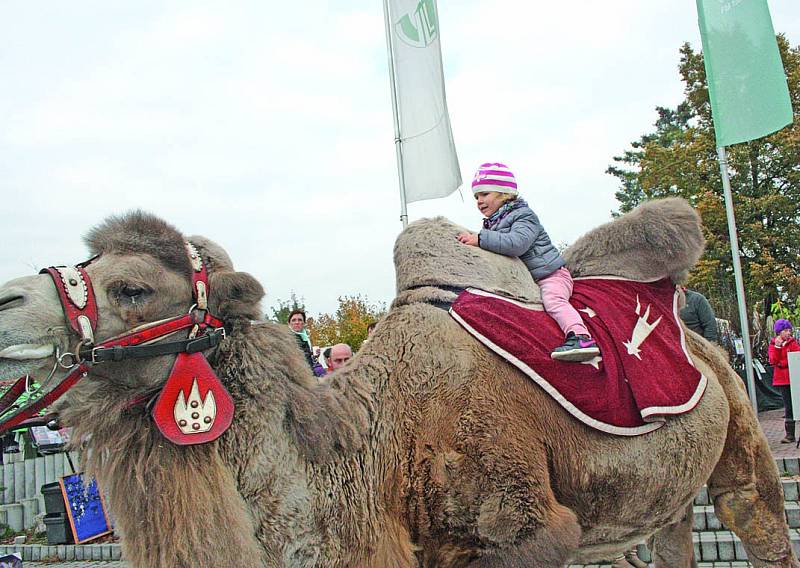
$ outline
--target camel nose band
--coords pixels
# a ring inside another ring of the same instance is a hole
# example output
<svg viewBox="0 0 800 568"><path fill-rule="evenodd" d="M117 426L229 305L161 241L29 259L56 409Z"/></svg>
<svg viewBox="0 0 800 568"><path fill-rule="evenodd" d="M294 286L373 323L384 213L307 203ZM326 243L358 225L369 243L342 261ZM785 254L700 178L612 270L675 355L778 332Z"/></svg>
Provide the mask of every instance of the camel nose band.
<svg viewBox="0 0 800 568"><path fill-rule="evenodd" d="M71 327L81 338L81 345L90 345L94 343L94 331L97 325L97 303L91 282L82 264L74 267L50 267L41 271L50 275L56 287L66 319Z"/></svg>

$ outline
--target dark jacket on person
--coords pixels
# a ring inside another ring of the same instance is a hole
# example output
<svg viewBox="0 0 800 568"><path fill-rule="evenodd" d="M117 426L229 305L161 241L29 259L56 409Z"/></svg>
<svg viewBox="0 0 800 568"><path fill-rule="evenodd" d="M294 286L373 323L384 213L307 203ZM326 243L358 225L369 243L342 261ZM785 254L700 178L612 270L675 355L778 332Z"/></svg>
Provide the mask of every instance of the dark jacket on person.
<svg viewBox="0 0 800 568"><path fill-rule="evenodd" d="M326 374L324 369L314 356L313 353L312 348L308 341L304 340L302 336L295 332L294 335L300 348L304 355L310 368L311 368L315 376L322 376Z"/></svg>
<svg viewBox="0 0 800 568"><path fill-rule="evenodd" d="M686 306L680 310L680 317L689 329L701 335L706 339L713 342L718 342L718 335L717 324L714 311L707 299L700 293L690 290L685 290Z"/></svg>
<svg viewBox="0 0 800 568"><path fill-rule="evenodd" d="M794 338L790 338L780 347L775 346L775 338L773 337L770 342L768 352L769 362L773 367L773 376L772 380L773 386L782 386L789 385L788 354L790 352L800 351L800 346Z"/></svg>
<svg viewBox="0 0 800 568"><path fill-rule="evenodd" d="M535 281L543 279L565 265L565 261L553 244L536 215L529 207L523 206L512 210L491 229L482 229L479 234L479 246L486 250L507 256L519 257L527 267Z"/></svg>

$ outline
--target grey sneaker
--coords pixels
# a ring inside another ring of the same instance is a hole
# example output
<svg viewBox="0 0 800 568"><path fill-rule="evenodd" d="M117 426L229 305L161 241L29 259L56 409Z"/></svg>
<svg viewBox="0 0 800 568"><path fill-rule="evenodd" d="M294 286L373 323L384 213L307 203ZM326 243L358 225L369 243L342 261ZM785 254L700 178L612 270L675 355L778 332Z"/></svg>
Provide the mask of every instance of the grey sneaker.
<svg viewBox="0 0 800 568"><path fill-rule="evenodd" d="M600 351L595 341L590 337L586 335L577 335L571 332L567 336L564 344L554 349L551 354L551 358L559 361L582 362L588 361L599 355Z"/></svg>

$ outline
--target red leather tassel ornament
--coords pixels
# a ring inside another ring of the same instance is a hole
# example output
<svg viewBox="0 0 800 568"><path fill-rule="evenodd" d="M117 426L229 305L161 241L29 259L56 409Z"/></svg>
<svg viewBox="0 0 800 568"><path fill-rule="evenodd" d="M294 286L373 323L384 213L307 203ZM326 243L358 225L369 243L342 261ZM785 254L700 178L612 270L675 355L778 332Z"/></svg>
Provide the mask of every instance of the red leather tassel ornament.
<svg viewBox="0 0 800 568"><path fill-rule="evenodd" d="M179 353L172 370L152 410L152 416L159 429L166 438L178 445L188 445L205 443L215 440L229 428L233 418L234 405L231 396L219 380L202 353Z"/></svg>

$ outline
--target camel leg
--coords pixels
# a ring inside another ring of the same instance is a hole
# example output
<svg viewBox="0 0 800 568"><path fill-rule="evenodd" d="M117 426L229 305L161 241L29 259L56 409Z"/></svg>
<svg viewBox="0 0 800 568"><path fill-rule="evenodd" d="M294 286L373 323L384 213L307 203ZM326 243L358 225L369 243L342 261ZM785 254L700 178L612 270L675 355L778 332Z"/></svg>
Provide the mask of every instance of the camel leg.
<svg viewBox="0 0 800 568"><path fill-rule="evenodd" d="M726 440L722 454L708 482L709 494L713 500L715 511L719 519L742 540L749 560L756 568L800 568L800 564L792 549L784 514L784 498L776 464L739 378L727 364L720 352L714 350L691 334L687 334L691 344L691 350L709 364L715 373L729 400L730 414Z"/></svg>
<svg viewBox="0 0 800 568"><path fill-rule="evenodd" d="M365 568L412 568L417 567L418 563L414 555L414 549L407 529L394 519L387 518L382 533L377 540L375 549L371 550L364 564L359 565Z"/></svg>
<svg viewBox="0 0 800 568"><path fill-rule="evenodd" d="M677 522L661 529L649 539L648 544L652 554L652 561L656 568L696 568L692 536L693 512L693 506L691 502L687 507L683 517Z"/></svg>
<svg viewBox="0 0 800 568"><path fill-rule="evenodd" d="M565 565L572 554L578 546L581 530L574 513L570 509L556 503L545 522L544 526L535 531L533 535L514 546L503 547L486 551L482 557L470 564L470 568L551 568Z"/></svg>

